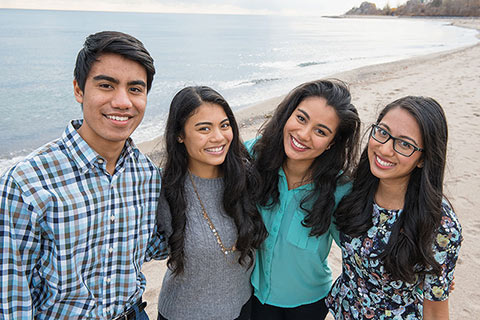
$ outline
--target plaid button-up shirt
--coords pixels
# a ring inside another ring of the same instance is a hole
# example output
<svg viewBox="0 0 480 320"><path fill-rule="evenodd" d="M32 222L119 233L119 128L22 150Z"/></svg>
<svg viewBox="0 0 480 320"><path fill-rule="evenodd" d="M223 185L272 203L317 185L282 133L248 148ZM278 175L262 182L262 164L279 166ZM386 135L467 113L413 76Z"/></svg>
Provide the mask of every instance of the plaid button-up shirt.
<svg viewBox="0 0 480 320"><path fill-rule="evenodd" d="M75 129L82 125L80 120L70 122L61 139L46 145L33 153L4 174L0 179L0 312L1 319L110 319L132 305L142 296L146 281L140 270L145 260L166 258L167 248L164 236L155 231L155 212L161 185L159 169L135 147L132 141L128 140L119 158L113 176L106 171L106 161L87 145Z"/></svg>

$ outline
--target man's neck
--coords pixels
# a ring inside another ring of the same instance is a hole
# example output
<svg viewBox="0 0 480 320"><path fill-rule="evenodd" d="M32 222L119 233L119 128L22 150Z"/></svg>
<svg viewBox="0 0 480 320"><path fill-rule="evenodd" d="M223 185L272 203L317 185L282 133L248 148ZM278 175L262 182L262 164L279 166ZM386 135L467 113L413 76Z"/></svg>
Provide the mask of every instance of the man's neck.
<svg viewBox="0 0 480 320"><path fill-rule="evenodd" d="M94 150L98 153L107 161L106 166L107 172L111 175L113 175L116 165L123 147L119 150L114 150L116 151L109 150L106 153L105 151L101 153L97 150Z"/></svg>
<svg viewBox="0 0 480 320"><path fill-rule="evenodd" d="M107 172L111 175L113 175L117 162L122 151L125 145L126 141L120 141L116 142L110 141L107 143L102 140L91 138L82 130L81 126L77 131L80 135L90 147L106 160L107 164L106 163Z"/></svg>

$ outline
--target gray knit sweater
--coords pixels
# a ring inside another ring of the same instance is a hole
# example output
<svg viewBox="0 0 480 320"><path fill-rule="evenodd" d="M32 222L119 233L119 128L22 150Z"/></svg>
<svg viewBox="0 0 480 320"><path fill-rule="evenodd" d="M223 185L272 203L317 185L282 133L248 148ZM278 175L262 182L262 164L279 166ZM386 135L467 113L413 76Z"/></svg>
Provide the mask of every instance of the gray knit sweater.
<svg viewBox="0 0 480 320"><path fill-rule="evenodd" d="M242 307L248 300L252 293L250 278L252 269L247 269L238 263L238 252L225 255L221 250L214 235L203 217L200 203L194 191L188 175L184 183L187 201L185 242L184 246L185 254L185 265L184 272L175 277L168 268L163 281L158 303L158 310L162 316L170 320L220 319L225 320L238 318ZM194 181L202 201L225 247L231 248L236 240L236 227L233 220L225 214L222 203L224 186L222 178L204 179L193 176ZM161 199L159 206L159 217L164 225L167 236L171 235L171 220L170 211L165 199Z"/></svg>

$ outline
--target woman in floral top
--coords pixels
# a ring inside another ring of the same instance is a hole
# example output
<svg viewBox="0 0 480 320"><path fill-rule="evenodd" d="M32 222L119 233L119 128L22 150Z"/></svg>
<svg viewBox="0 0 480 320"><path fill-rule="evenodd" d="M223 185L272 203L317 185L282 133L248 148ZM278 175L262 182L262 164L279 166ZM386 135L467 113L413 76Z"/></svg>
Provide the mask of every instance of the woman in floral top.
<svg viewBox="0 0 480 320"><path fill-rule="evenodd" d="M440 105L430 98L408 96L395 101L385 107L372 127L367 147L362 154L354 179L352 192L342 200L335 214L336 221L339 228L343 259L342 273L334 284L326 302L335 319L448 319L448 302L449 290L462 239L461 227L451 206L442 193L447 144L447 126L444 113Z"/></svg>

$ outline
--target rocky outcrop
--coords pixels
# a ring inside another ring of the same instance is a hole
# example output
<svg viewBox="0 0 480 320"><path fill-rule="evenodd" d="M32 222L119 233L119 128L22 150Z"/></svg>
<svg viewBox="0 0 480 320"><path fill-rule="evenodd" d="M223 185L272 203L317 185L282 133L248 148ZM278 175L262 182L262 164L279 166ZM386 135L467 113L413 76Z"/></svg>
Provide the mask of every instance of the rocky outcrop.
<svg viewBox="0 0 480 320"><path fill-rule="evenodd" d="M359 8L355 7L350 10L345 14L349 15L374 15L378 14L378 11L375 4L374 3L364 2L362 3L361 4Z"/></svg>

